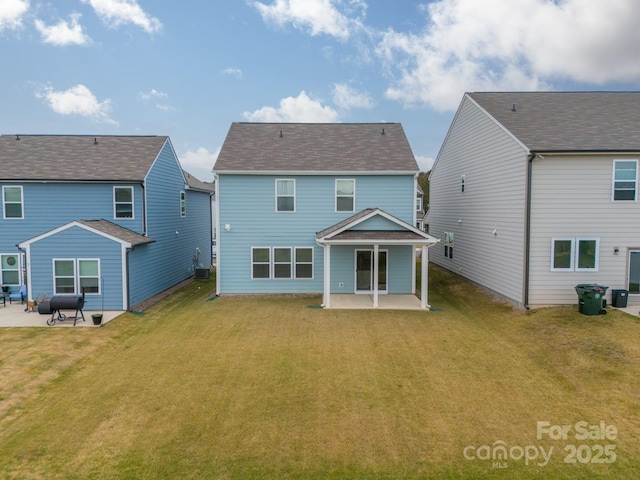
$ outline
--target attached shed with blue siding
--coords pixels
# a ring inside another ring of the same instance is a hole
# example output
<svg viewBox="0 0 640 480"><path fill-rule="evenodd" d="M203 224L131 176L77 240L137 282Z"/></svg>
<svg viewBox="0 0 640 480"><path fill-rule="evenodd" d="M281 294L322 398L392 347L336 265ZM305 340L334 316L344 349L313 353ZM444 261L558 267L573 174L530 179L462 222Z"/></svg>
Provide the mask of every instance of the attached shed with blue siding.
<svg viewBox="0 0 640 480"><path fill-rule="evenodd" d="M16 291L26 282L30 299L39 293L51 295L79 294L85 286L87 308L128 309L194 275L195 269L211 267L211 187L182 170L169 138L165 136L93 136L1 135L0 140L0 184L2 191L2 216L0 220L0 283Z"/></svg>
<svg viewBox="0 0 640 480"><path fill-rule="evenodd" d="M422 247L424 280L427 276L428 248L438 240L415 228L418 167L401 125L394 123L357 124L291 124L233 123L214 167L217 196L216 229L218 233L217 286L219 294L256 293L323 293L325 307L331 307L333 295L370 294L373 307L378 307L379 295L415 294L416 274L416 247ZM422 308L428 308L425 280L421 295Z"/></svg>

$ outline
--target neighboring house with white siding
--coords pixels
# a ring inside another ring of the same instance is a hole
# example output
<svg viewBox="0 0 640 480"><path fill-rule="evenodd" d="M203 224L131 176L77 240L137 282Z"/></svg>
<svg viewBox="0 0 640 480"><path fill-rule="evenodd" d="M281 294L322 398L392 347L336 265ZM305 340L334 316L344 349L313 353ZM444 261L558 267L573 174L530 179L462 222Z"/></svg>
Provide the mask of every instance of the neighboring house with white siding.
<svg viewBox="0 0 640 480"><path fill-rule="evenodd" d="M489 289L520 307L572 304L579 302L574 286L584 283L598 283L614 289L629 289L629 302L640 301L640 206L638 202L638 161L640 157L640 92L506 92L502 93L466 93L463 98L439 153L430 177L430 204L426 219L430 233L443 240L430 254L431 261Z"/></svg>
<svg viewBox="0 0 640 480"><path fill-rule="evenodd" d="M416 294L416 246L421 247L423 258L427 259L427 249L438 241L416 228L416 208L418 167L401 125L396 123L350 124L232 123L214 167L217 201L217 289L219 294L289 293L323 293L323 307L332 308L332 296L340 294L362 294L371 296L373 308L378 307L379 295ZM427 308L427 281L422 281L421 306ZM423 280L427 277L427 262L423 262Z"/></svg>
<svg viewBox="0 0 640 480"><path fill-rule="evenodd" d="M26 282L29 297L34 298L41 293L49 295L78 295L85 289L85 309L125 310L194 275L194 268L211 266L211 218L210 184L204 183L182 170L169 138L165 136L5 135L0 135L0 188L2 203L0 222L0 283L15 292Z"/></svg>

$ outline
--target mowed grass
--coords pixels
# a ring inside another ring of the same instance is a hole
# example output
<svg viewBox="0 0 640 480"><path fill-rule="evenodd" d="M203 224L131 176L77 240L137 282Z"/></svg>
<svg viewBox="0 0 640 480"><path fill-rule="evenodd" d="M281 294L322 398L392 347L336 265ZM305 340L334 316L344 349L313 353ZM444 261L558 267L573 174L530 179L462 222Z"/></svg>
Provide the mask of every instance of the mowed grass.
<svg viewBox="0 0 640 480"><path fill-rule="evenodd" d="M319 310L320 297L213 298L214 281L192 283L140 315L126 314L100 328L0 329L0 478L40 479L63 478L305 479L540 478L637 478L640 464L640 320L615 310L604 316L582 316L575 306L523 312L495 302L465 281L433 267L430 271L430 302L439 312ZM575 439L576 422L616 427L615 438ZM537 438L537 422L573 426L566 439ZM483 459L499 445L507 447L507 459ZM532 454L541 447L552 454L547 464ZM616 457L602 456L598 446L613 445ZM571 457L571 444L581 453ZM518 456L527 450L530 458Z"/></svg>

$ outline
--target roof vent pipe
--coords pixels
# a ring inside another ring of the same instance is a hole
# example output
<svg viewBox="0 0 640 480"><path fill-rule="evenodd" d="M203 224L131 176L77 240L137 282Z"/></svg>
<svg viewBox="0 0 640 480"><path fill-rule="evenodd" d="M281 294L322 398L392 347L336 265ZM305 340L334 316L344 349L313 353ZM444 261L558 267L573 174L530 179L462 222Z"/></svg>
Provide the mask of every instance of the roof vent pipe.
<svg viewBox="0 0 640 480"><path fill-rule="evenodd" d="M15 140L19 141L20 139L20 138L19 134L16 134L16 139Z"/></svg>
<svg viewBox="0 0 640 480"><path fill-rule="evenodd" d="M383 127L382 130L381 135L385 135L385 130Z"/></svg>
<svg viewBox="0 0 640 480"><path fill-rule="evenodd" d="M98 144L97 138L94 137L94 141L93 144L96 145Z"/></svg>
<svg viewBox="0 0 640 480"><path fill-rule="evenodd" d="M281 129L280 132L279 137L282 138L283 138L283 133Z"/></svg>
<svg viewBox="0 0 640 480"><path fill-rule="evenodd" d="M516 112L517 111L515 102L512 106L512 107L511 111L514 112Z"/></svg>

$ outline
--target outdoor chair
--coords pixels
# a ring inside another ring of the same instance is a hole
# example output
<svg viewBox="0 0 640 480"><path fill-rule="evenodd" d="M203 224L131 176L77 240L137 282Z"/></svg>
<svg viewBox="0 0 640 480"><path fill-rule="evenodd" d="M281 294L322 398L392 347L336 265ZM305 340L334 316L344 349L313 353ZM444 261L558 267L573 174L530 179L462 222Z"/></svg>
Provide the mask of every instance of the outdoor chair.
<svg viewBox="0 0 640 480"><path fill-rule="evenodd" d="M10 303L10 304L13 303L13 300L20 300L22 305L26 299L26 286L27 285L23 284L20 289L19 292L15 293L10 293L9 297Z"/></svg>

